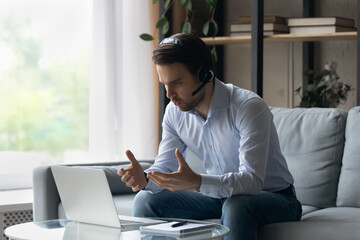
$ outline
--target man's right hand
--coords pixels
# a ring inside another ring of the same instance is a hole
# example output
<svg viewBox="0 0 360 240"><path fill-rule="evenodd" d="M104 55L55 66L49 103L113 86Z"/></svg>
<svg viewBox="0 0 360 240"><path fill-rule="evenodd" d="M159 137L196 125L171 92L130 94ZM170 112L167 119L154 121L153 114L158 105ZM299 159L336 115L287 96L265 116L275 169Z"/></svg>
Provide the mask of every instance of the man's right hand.
<svg viewBox="0 0 360 240"><path fill-rule="evenodd" d="M121 181L127 184L126 185L126 186L131 187L134 192L136 192L145 188L147 184L147 181L145 177L144 172L141 166L134 156L132 152L130 150L126 150L126 155L130 161L131 162L131 166L129 168L125 169L122 168L117 171L119 172L117 172L119 176L122 176Z"/></svg>

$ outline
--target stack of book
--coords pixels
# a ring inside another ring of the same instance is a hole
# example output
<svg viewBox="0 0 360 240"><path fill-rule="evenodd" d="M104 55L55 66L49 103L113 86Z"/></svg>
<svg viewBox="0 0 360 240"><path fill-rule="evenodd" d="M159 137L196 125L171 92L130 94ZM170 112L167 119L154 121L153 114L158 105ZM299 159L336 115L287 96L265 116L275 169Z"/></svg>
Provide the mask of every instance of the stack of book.
<svg viewBox="0 0 360 240"><path fill-rule="evenodd" d="M292 18L288 19L288 25L290 28L290 34L323 33L334 33L339 32L356 31L356 28L354 26L354 20L352 19L336 17L319 17L315 18Z"/></svg>
<svg viewBox="0 0 360 240"><path fill-rule="evenodd" d="M277 34L282 34L290 32L286 23L286 18L278 16L264 16L264 36L272 35ZM251 35L251 17L241 17L238 23L230 24L230 36L242 36Z"/></svg>

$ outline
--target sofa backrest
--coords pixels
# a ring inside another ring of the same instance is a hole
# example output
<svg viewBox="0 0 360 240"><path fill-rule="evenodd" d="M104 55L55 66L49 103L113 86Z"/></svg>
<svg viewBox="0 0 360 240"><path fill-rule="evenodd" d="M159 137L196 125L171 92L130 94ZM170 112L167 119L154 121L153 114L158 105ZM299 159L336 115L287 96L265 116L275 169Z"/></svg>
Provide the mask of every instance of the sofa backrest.
<svg viewBox="0 0 360 240"><path fill-rule="evenodd" d="M347 119L345 134L345 142L343 158L342 162L343 164L341 171L339 182L338 191L337 202L337 206L342 207L360 207L360 125L360 107L354 107L349 111Z"/></svg>
<svg viewBox="0 0 360 240"><path fill-rule="evenodd" d="M347 112L338 109L322 108L296 108L292 109L284 108L271 108L274 118L274 123L277 129L281 148L286 159L290 170L295 180L295 186L298 198L302 204L309 205L321 208L335 206L336 202L337 190L343 152L345 127Z"/></svg>

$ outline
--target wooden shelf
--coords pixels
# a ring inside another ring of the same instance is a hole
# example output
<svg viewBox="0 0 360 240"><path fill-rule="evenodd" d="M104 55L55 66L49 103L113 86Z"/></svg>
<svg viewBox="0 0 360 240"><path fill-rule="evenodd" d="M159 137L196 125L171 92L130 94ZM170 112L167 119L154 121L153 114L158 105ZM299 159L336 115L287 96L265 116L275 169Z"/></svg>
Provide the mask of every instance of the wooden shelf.
<svg viewBox="0 0 360 240"><path fill-rule="evenodd" d="M337 33L315 34L278 34L270 36L264 36L264 42L299 42L316 41L339 40L357 40L357 32L355 31L353 32L341 32ZM236 44L251 43L251 36L221 36L223 37L207 38L201 38L207 45L221 45Z"/></svg>

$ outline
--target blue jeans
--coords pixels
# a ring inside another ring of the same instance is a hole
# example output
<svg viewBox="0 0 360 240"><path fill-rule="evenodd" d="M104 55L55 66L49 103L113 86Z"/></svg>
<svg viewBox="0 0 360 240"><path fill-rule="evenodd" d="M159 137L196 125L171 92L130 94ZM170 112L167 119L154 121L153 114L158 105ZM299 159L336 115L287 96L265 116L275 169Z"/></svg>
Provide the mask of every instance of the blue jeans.
<svg viewBox="0 0 360 240"><path fill-rule="evenodd" d="M133 209L133 215L140 217L157 217L194 219L198 220L220 218L222 224L230 227L230 232L224 239L228 240L232 239L237 240L242 239L246 240L257 239L258 231L262 225L279 222L296 221L300 220L301 216L301 205L295 196L291 196L263 191L257 195L238 195L227 198L220 199L209 197L197 192L187 190L173 192L165 190L156 194L145 191L140 191L135 197Z"/></svg>

